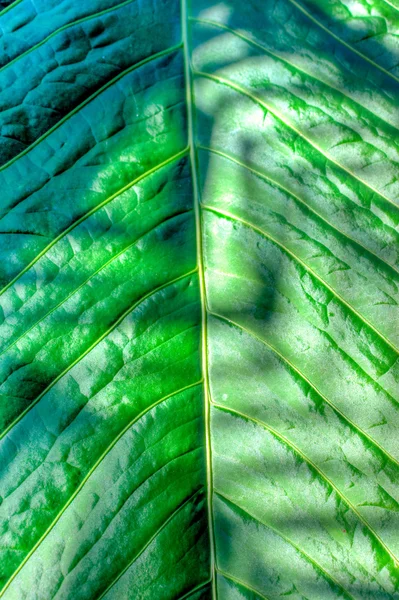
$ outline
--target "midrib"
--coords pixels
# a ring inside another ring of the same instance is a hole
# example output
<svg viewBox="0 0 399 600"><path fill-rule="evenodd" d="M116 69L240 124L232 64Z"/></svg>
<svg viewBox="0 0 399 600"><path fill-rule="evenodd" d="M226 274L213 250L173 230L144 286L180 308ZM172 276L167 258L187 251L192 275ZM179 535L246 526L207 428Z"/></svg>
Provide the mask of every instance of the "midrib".
<svg viewBox="0 0 399 600"><path fill-rule="evenodd" d="M196 240L197 260L200 292L201 310L201 357L204 391L205 437L206 459L207 494L208 525L209 529L210 561L210 572L212 583L212 597L217 600L217 594L215 574L215 545L213 521L213 492L212 459L210 428L210 403L207 352L207 314L206 291L204 272L202 234L200 200L195 143L194 126L194 110L192 80L192 74L190 62L190 51L188 26L188 0L181 0L181 20L185 75L188 133L188 142L190 157L193 187L193 197L195 220Z"/></svg>

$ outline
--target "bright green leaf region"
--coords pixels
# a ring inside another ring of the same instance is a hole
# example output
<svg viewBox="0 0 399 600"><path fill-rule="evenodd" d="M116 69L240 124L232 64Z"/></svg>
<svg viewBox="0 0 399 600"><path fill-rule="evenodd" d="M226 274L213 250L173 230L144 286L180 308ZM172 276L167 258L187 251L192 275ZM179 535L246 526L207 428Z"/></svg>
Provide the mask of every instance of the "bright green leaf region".
<svg viewBox="0 0 399 600"><path fill-rule="evenodd" d="M399 600L399 242L399 0L18 0L0 1L0 597L11 600Z"/></svg>

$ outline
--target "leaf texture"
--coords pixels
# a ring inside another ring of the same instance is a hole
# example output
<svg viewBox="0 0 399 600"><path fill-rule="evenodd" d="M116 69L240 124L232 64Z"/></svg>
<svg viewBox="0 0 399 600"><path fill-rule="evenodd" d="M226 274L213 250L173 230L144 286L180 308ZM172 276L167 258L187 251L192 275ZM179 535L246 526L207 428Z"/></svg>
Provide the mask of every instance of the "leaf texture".
<svg viewBox="0 0 399 600"><path fill-rule="evenodd" d="M14 0L0 11L0 356L0 593L5 600L212 600L334 600L399 600L399 361L398 294L399 276L399 92L398 49L399 8L393 0L292 0L229 2L158 0L94 0L90 2Z"/></svg>

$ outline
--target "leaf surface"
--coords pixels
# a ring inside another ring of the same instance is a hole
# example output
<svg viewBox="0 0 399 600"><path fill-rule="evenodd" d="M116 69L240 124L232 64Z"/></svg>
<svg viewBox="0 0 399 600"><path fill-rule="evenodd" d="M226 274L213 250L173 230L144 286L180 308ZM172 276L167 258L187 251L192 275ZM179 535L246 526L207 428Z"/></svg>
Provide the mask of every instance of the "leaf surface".
<svg viewBox="0 0 399 600"><path fill-rule="evenodd" d="M0 11L0 185L1 193L0 290L0 581L4 600L227 599L389 600L399 598L399 452L398 364L399 83L397 37L399 9L393 2L291 0L212 3L207 0L95 1L87 3L17 0Z"/></svg>

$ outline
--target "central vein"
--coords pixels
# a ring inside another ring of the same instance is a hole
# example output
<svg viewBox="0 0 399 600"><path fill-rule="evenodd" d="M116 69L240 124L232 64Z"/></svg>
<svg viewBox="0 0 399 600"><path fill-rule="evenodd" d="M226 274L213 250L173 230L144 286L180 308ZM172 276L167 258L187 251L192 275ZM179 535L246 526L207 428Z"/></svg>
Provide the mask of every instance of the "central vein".
<svg viewBox="0 0 399 600"><path fill-rule="evenodd" d="M212 462L210 431L210 392L207 357L207 316L206 297L202 245L202 234L199 189L196 155L194 140L193 95L192 82L192 74L190 66L190 60L188 28L187 0L181 0L181 16L185 74L186 96L188 128L188 143L189 147L193 186L193 196L196 232L196 243L201 305L201 359L204 385L205 425L206 466L207 486L207 502L210 548L210 567L212 582L213 598L217 598L215 575L215 548L213 524L213 495Z"/></svg>

